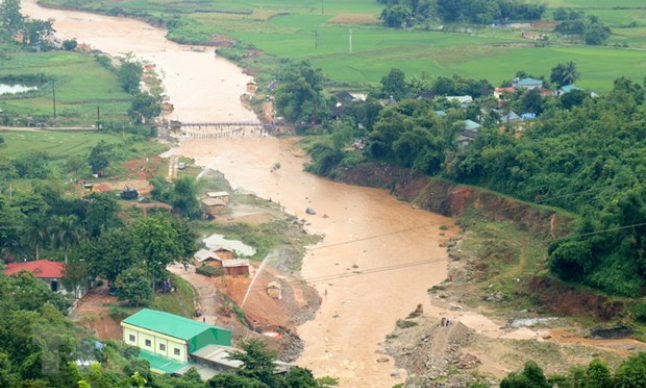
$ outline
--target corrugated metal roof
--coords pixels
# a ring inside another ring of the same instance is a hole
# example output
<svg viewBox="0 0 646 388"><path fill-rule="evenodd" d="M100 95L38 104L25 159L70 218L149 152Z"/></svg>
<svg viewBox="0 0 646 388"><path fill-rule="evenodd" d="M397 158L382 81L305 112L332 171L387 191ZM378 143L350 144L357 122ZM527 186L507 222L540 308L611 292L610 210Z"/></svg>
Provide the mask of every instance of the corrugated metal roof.
<svg viewBox="0 0 646 388"><path fill-rule="evenodd" d="M201 334L207 331L217 330L231 332L228 330L197 321L169 313L147 309L143 309L138 312L123 320L124 323L139 327L148 330L185 341L188 341Z"/></svg>
<svg viewBox="0 0 646 388"><path fill-rule="evenodd" d="M230 360L229 358L232 352L237 351L241 351L235 348L223 346L213 345L208 345L191 354L194 356L203 359L231 368L239 368L244 364L238 360Z"/></svg>
<svg viewBox="0 0 646 388"><path fill-rule="evenodd" d="M229 193L225 191L219 191L217 192L207 192L207 196L210 197L214 198L223 197L229 196Z"/></svg>
<svg viewBox="0 0 646 388"><path fill-rule="evenodd" d="M215 252L208 250L204 249L200 249L194 256L195 258L198 262L202 262L206 260L211 259L218 260L218 261L222 260Z"/></svg>
<svg viewBox="0 0 646 388"><path fill-rule="evenodd" d="M202 365L194 364L189 364L184 367L180 369L175 372L176 374L183 375L188 372L191 368L195 368L202 380L206 381L210 379L214 376L219 373L219 372L211 368Z"/></svg>
<svg viewBox="0 0 646 388"><path fill-rule="evenodd" d="M222 262L222 266L225 268L237 267L246 266L246 267L250 266L249 260L247 259L223 259Z"/></svg>
<svg viewBox="0 0 646 388"><path fill-rule="evenodd" d="M187 366L189 364L182 363L176 360L169 359L144 350L140 350L138 357L145 360L149 362L151 370L161 373L166 373L170 374L174 373Z"/></svg>

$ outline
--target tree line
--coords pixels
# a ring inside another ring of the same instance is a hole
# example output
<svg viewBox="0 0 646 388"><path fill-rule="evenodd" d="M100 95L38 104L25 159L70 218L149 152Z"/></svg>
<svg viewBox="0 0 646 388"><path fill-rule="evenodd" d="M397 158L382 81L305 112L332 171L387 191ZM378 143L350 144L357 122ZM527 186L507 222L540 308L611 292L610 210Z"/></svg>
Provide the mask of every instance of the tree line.
<svg viewBox="0 0 646 388"><path fill-rule="evenodd" d="M546 10L546 5L539 3L528 3L512 0L381 0L377 1L387 6L382 12L380 18L387 27L405 27L430 18L434 18L444 22L464 22L480 24L488 24L505 22L511 20L540 20Z"/></svg>
<svg viewBox="0 0 646 388"><path fill-rule="evenodd" d="M499 388L629 388L637 388L646 386L646 353L642 352L626 358L614 372L602 361L594 358L587 366L576 366L566 373L546 376L542 368L534 361L526 362L522 371L509 373L499 384ZM469 388L489 388L487 383L474 383Z"/></svg>

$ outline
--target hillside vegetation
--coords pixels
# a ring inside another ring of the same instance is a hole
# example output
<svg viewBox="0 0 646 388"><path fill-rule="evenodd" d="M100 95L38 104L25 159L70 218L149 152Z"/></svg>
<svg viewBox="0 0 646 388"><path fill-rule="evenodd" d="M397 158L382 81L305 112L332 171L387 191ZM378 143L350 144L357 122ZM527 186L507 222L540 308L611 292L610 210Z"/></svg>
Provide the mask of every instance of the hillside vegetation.
<svg viewBox="0 0 646 388"><path fill-rule="evenodd" d="M370 159L392 163L420 173L445 177L457 182L480 186L531 202L558 207L580 215L578 229L569 237L552 241L549 250L549 269L562 280L579 282L612 294L635 297L641 296L646 277L644 257L646 224L646 193L642 183L646 177L643 158L646 153L644 87L625 78L614 81L612 92L594 99L584 93L541 99L536 91L519 92L508 101L500 114L511 110L543 112L538 119L515 124L504 124L492 107L497 103L489 97L483 97L464 110L440 97L433 100L405 100L385 108L370 122L356 110L347 109L345 120L327 128L330 135L310 144L308 150L314 161L308 168L315 173L334 176L337 167L348 168ZM484 123L474 140L465 146L460 146L455 140L464 130L464 120L469 118ZM345 143L363 134L368 140L363 152L344 152ZM355 120L368 128L362 131L351 126Z"/></svg>

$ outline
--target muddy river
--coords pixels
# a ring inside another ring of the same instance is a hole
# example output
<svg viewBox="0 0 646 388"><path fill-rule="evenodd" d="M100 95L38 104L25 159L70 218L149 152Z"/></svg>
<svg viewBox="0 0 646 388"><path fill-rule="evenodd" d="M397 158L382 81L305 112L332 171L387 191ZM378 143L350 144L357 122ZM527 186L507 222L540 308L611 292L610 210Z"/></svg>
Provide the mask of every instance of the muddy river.
<svg viewBox="0 0 646 388"><path fill-rule="evenodd" d="M314 371L317 376L329 375L339 378L341 388L381 387L386 388L404 381L405 373L396 368L392 359L380 353L380 343L394 327L396 320L406 316L422 303L427 314L438 317L447 313L432 305L426 291L446 278L447 258L445 250L438 245L445 237L439 226L452 224L450 219L420 210L393 198L384 191L339 184L302 172L304 159L292 141L266 138L202 139L185 140L170 152L195 158L197 163L222 171L234 187L277 201L289 212L307 220L309 231L326 236L319 245L311 248L304 261L302 276L319 290L324 301L316 319L299 327L299 333L307 347L297 363ZM23 1L23 11L32 17L57 19L54 26L60 39L75 38L105 52L116 55L131 52L140 58L154 63L176 108L171 118L183 120L223 121L228 120L243 121L256 120L253 114L241 106L238 98L249 80L235 65L215 56L211 48L180 46L164 39L164 31L138 21L69 11L45 10L28 1ZM470 326L493 331L497 326L484 320L474 319ZM315 216L304 213L308 206L316 211ZM282 167L271 173L272 167L278 161Z"/></svg>
<svg viewBox="0 0 646 388"><path fill-rule="evenodd" d="M165 39L165 30L153 27L141 21L63 10L55 10L42 8L36 5L36 0L22 0L22 12L34 18L46 19L55 18L54 28L58 38L63 39L76 38L79 42L112 55L118 56L132 53L140 60L154 64L176 109L167 117L186 122L205 121L216 119L220 121L257 121L256 116L239 103L240 95L246 91L246 85L252 78L243 74L239 68L230 62L215 55L213 47L185 46L176 44Z"/></svg>

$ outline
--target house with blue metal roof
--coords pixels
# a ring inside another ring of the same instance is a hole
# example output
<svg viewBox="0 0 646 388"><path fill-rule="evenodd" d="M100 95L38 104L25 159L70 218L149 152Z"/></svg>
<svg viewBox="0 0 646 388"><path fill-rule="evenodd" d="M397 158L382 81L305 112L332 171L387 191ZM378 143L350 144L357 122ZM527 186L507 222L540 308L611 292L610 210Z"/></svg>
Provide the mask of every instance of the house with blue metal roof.
<svg viewBox="0 0 646 388"><path fill-rule="evenodd" d="M539 79L527 78L525 78L521 79L517 78L513 80L512 85L515 88L526 89L530 90L537 89L541 89L543 85L543 81Z"/></svg>

